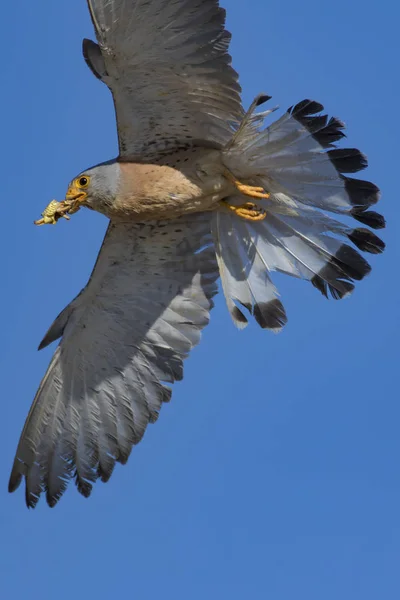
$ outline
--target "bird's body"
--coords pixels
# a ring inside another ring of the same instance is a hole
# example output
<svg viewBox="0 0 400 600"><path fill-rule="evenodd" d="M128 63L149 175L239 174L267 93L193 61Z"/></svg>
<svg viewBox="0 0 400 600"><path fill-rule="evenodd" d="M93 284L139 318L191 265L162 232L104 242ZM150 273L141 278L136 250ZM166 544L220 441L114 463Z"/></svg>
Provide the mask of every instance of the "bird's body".
<svg viewBox="0 0 400 600"><path fill-rule="evenodd" d="M201 148L191 148L160 157L151 163L139 163L116 160L113 164L116 171L117 186L115 197L105 199L102 203L91 207L113 220L143 222L151 220L162 220L176 218L184 214L211 210L215 209L219 201L228 196L234 191L233 185L226 179L220 150Z"/></svg>
<svg viewBox="0 0 400 600"><path fill-rule="evenodd" d="M286 313L270 274L275 271L308 281L324 295L339 299L351 294L355 283L369 273L371 267L358 251L381 253L385 244L366 226L376 229L386 226L383 217L369 208L379 200L379 189L371 182L347 176L367 167L365 155L353 148L336 148L343 136L344 123L321 113L323 106L309 99L298 103L267 127L264 122L272 111L256 112L270 97L260 94L246 113L241 104L239 83L228 52L230 35L225 29L225 12L216 0L87 0L98 43L84 39L83 56L94 75L111 89L116 112L119 147L118 158L83 171L71 181L64 201L50 203L38 224L52 223L87 206L111 219L89 283L54 321L40 345L40 349L61 338L29 412L16 453L8 489L13 492L25 478L27 506L34 507L43 492L50 506L55 506L72 477L81 493L88 497L96 480L108 481L117 462L126 463L133 446L140 441L148 424L155 422L162 404L171 398L170 384L183 377L183 361L199 341L202 328L208 323L219 276L230 314L237 327L244 328L249 313L261 327L278 332L287 323Z"/></svg>

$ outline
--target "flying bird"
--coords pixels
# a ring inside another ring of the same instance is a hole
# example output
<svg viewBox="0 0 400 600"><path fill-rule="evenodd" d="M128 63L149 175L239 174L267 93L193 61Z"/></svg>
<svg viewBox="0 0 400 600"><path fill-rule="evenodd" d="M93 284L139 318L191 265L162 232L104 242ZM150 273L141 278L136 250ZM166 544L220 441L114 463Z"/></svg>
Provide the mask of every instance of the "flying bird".
<svg viewBox="0 0 400 600"><path fill-rule="evenodd" d="M55 506L72 478L81 494L88 497L96 480L108 481L117 462L126 464L133 446L141 440L148 424L156 422L162 404L171 400L171 384L183 377L183 362L207 325L219 277L233 323L243 329L251 315L262 328L279 331L288 320L272 278L274 270L308 281L325 296L340 299L352 292L355 283L371 271L368 263L357 250L380 254L385 245L371 230L385 227L384 217L369 208L379 200L379 190L373 183L349 176L367 167L366 157L357 149L335 147L344 138L344 122L322 114L323 106L314 100L302 100L272 124L264 105L271 97L261 93L245 113L241 101L241 89L228 52L231 37L225 28L225 12L216 0L87 0L98 42L83 40L83 57L94 75L109 87L114 100L119 142L119 157L83 171L70 182L64 201L52 201L36 224L56 223L86 207L110 218L107 231L88 284L52 323L39 348L61 339L33 401L19 442L9 484L12 493L25 478L26 504L34 508L43 492L50 506Z"/></svg>

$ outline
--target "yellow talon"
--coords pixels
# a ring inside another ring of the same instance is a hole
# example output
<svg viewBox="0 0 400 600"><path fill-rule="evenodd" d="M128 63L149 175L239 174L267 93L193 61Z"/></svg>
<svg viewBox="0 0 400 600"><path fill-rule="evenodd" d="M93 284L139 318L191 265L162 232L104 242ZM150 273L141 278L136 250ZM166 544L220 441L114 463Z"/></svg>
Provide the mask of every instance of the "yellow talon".
<svg viewBox="0 0 400 600"><path fill-rule="evenodd" d="M243 194L254 198L266 199L270 197L269 193L265 192L264 188L260 187L252 186L244 184L237 182L236 185L237 189Z"/></svg>
<svg viewBox="0 0 400 600"><path fill-rule="evenodd" d="M235 213L238 216L246 220L255 221L260 221L265 219L267 215L266 211L262 208L258 208L256 204L250 202L237 206L230 204L224 200L221 204L224 208Z"/></svg>
<svg viewBox="0 0 400 600"><path fill-rule="evenodd" d="M239 181L231 172L226 169L225 171L225 175L228 180L231 181L238 191L243 194L253 198L264 199L268 199L271 195L262 187L245 184Z"/></svg>

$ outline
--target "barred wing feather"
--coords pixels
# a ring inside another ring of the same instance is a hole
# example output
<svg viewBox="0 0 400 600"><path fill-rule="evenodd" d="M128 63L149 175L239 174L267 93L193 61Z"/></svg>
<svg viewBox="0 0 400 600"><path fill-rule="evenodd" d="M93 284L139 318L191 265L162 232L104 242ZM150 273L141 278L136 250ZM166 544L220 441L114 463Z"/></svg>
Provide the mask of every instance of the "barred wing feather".
<svg viewBox="0 0 400 600"><path fill-rule="evenodd" d="M225 12L216 0L87 0L99 45L84 39L83 50L85 59L91 69L111 90L115 103L121 159L142 159L201 141L217 147L226 143L231 137L233 124L241 120L243 113L237 74L231 66L231 58L228 52L231 35L225 29Z"/></svg>
<svg viewBox="0 0 400 600"><path fill-rule="evenodd" d="M167 384L183 378L182 361L199 341L201 330L208 322L218 274L213 248L210 244L210 216L206 214L187 217L164 223L128 224L110 224L99 257L88 285L56 320L43 341L42 347L63 336L39 388L21 436L10 480L10 491L14 491L24 476L26 480L26 503L31 507L35 506L42 492L46 493L48 503L52 506L58 501L72 476L83 495L88 496L96 479L108 480L117 461L123 464L127 461L133 445L140 441L148 424L156 421L162 403L170 399L171 391Z"/></svg>

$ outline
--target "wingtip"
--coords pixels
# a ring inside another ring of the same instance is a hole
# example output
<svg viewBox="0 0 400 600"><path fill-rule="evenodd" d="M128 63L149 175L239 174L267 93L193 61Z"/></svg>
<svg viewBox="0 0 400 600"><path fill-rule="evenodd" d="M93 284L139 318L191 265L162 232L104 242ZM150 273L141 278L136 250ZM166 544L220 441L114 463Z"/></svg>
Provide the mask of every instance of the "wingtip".
<svg viewBox="0 0 400 600"><path fill-rule="evenodd" d="M11 493L15 492L21 483L22 479L22 474L18 472L17 473L13 467L13 470L10 476L8 486L8 492Z"/></svg>
<svg viewBox="0 0 400 600"><path fill-rule="evenodd" d="M257 107L265 103L271 99L273 97L267 94L260 94L256 99L255 103Z"/></svg>
<svg viewBox="0 0 400 600"><path fill-rule="evenodd" d="M48 342L47 344L44 337L43 339L38 346L37 350L39 351L45 348L48 344Z"/></svg>

